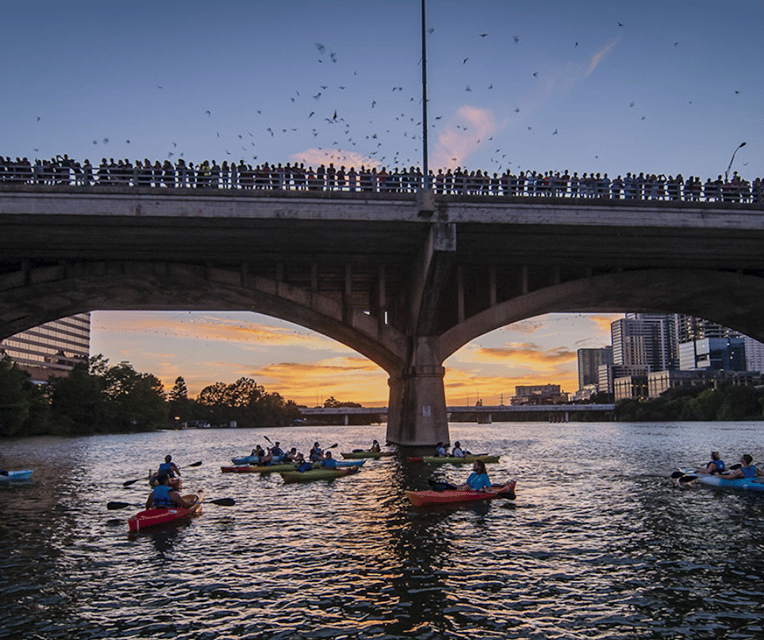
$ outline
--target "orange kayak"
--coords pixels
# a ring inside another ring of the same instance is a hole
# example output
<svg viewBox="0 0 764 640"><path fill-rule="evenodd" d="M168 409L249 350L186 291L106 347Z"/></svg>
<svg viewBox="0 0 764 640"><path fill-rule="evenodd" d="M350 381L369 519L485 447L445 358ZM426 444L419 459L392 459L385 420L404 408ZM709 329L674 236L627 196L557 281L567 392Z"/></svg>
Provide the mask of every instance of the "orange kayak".
<svg viewBox="0 0 764 640"><path fill-rule="evenodd" d="M486 491L458 490L451 490L437 491L433 490L417 491L405 491L405 494L414 506L426 506L468 502L488 500L499 498L514 499L516 482L514 480L500 486L495 486Z"/></svg>

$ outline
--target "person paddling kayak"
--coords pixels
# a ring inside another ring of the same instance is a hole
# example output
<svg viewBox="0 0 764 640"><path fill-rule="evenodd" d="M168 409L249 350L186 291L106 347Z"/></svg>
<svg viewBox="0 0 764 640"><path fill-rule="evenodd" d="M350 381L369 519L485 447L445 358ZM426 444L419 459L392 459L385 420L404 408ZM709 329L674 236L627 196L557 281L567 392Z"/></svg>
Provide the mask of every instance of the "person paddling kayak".
<svg viewBox="0 0 764 640"><path fill-rule="evenodd" d="M742 479L750 479L762 474L762 472L757 470L753 463L753 459L751 455L747 454L743 454L740 459L740 467L727 472L720 475L720 477L727 480Z"/></svg>
<svg viewBox="0 0 764 640"><path fill-rule="evenodd" d="M157 472L157 476L162 475L166 475L171 478L177 476L179 477L181 474L179 467L172 461L172 456L168 454L165 457L164 462L160 464Z"/></svg>
<svg viewBox="0 0 764 640"><path fill-rule="evenodd" d="M157 484L147 498L146 509L159 508L171 508L175 507L188 508L194 503L186 503L181 495L170 486L170 478L167 474L162 474L157 477Z"/></svg>
<svg viewBox="0 0 764 640"><path fill-rule="evenodd" d="M696 473L705 474L723 474L726 470L725 463L721 459L718 451L712 451L710 460L707 464L705 468L700 468L696 469Z"/></svg>
<svg viewBox="0 0 764 640"><path fill-rule="evenodd" d="M492 485L486 470L485 463L481 460L476 460L473 464L473 471L470 475L465 483L457 487L458 490L462 490L484 491L490 488Z"/></svg>

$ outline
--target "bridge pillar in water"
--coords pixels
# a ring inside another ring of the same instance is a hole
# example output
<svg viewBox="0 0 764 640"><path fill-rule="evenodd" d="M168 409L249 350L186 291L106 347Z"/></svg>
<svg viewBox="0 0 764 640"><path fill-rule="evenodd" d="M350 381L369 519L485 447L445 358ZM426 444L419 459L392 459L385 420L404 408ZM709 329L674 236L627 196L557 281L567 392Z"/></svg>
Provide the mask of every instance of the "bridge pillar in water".
<svg viewBox="0 0 764 640"><path fill-rule="evenodd" d="M389 386L388 420L387 425L387 442L406 447L432 447L439 442L449 443L449 437L444 385L445 369L430 347L429 338L417 338L411 365L405 368L396 376L391 376L388 382Z"/></svg>

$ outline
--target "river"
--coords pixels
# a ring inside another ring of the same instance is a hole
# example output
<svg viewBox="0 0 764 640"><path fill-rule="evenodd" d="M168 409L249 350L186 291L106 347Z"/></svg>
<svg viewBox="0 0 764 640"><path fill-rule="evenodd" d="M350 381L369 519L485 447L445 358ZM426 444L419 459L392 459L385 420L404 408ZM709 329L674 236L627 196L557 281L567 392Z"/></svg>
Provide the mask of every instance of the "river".
<svg viewBox="0 0 764 640"><path fill-rule="evenodd" d="M462 482L470 469L451 466L433 468L392 458L366 462L359 474L330 482L284 485L279 475L222 474L219 468L268 438L307 452L313 441L339 445L335 452L368 447L373 438L384 441L385 427L311 427L252 430L195 430L72 438L34 438L3 441L0 467L35 470L30 482L0 483L0 638L340 639L467 638L581 639L585 638L706 639L764 637L764 494L740 494L709 489L678 489L668 475L678 466L704 463L714 448L732 465L744 451L762 457L762 423L637 423L495 423L491 425L452 424L449 432L469 450L502 454L501 462L488 467L493 481L517 477L517 499L427 510L410 507L403 490L426 488L428 477ZM123 480L141 478L169 452L183 469L184 490L206 489L207 499L233 497L235 507L205 505L202 515L183 525L129 538L126 519L139 508L107 511L107 501L144 502L149 489L143 480L124 489Z"/></svg>

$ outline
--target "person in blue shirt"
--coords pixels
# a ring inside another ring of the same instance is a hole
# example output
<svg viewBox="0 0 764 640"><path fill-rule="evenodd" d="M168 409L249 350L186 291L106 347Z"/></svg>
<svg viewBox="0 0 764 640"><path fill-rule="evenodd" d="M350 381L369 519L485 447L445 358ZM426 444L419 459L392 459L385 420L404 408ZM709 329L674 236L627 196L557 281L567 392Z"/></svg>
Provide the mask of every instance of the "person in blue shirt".
<svg viewBox="0 0 764 640"><path fill-rule="evenodd" d="M443 443L444 442L438 442L436 446L436 454L434 454L438 457L447 457L448 453Z"/></svg>
<svg viewBox="0 0 764 640"><path fill-rule="evenodd" d="M468 478L465 484L456 487L460 490L464 490L483 491L489 489L492 485L486 470L485 463L481 460L476 460L473 465L473 471Z"/></svg>
<svg viewBox="0 0 764 640"><path fill-rule="evenodd" d="M174 462L172 462L172 456L169 454L165 456L164 463L160 464L157 472L157 476L162 475L166 475L170 477L181 476L180 470Z"/></svg>
<svg viewBox="0 0 764 640"><path fill-rule="evenodd" d="M337 460L333 459L331 451L326 450L324 459L322 460L320 464L322 468L336 469L338 465L337 464Z"/></svg>
<svg viewBox="0 0 764 640"><path fill-rule="evenodd" d="M463 450L459 441L454 442L454 447L451 453L452 458L453 457L460 457L458 458L464 457L465 454Z"/></svg>
<svg viewBox="0 0 764 640"><path fill-rule="evenodd" d="M705 468L696 469L696 473L703 474L723 474L726 470L725 463L721 459L718 451L711 451L711 460L707 464Z"/></svg>
<svg viewBox="0 0 764 640"><path fill-rule="evenodd" d="M747 454L743 454L740 459L740 466L720 475L721 478L730 480L755 478L756 476L761 474L753 464L753 459L751 455Z"/></svg>
<svg viewBox="0 0 764 640"><path fill-rule="evenodd" d="M164 474L160 474L157 478L158 483L154 488L148 498L146 504L146 509L159 508L171 508L176 507L187 508L191 506L185 502L182 496L170 486L170 479L168 475Z"/></svg>

